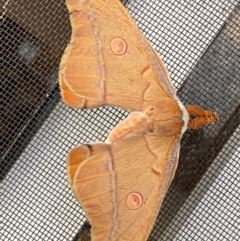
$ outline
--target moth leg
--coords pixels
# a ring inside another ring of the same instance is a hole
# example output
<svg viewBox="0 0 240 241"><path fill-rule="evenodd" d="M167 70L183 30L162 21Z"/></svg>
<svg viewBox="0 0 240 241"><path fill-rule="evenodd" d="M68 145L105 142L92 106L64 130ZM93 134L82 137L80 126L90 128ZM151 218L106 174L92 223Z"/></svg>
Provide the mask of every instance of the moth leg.
<svg viewBox="0 0 240 241"><path fill-rule="evenodd" d="M189 120L188 124L188 128L195 129L197 129L209 124L210 124L219 120L219 116L216 114L208 110L206 110L194 105L187 105L185 107L189 114L190 119Z"/></svg>
<svg viewBox="0 0 240 241"><path fill-rule="evenodd" d="M108 146L107 145L102 143L98 143L98 144L89 145L85 145L79 146L74 148L69 152L67 160L68 168L67 173L68 171L68 177L70 184L71 186L72 184L73 178L80 164L92 156L97 155L97 154L106 151L104 150L108 150Z"/></svg>

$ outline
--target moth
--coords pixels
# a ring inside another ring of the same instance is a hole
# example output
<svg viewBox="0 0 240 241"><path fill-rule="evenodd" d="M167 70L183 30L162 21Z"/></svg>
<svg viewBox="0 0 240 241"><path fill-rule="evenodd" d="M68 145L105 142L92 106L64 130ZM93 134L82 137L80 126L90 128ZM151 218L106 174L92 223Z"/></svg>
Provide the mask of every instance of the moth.
<svg viewBox="0 0 240 241"><path fill-rule="evenodd" d="M184 106L177 96L168 72L163 62L155 50L144 36L119 0L65 0L69 11L72 30L71 40L66 48L61 61L59 75L59 81L62 99L67 105L77 108L93 108L103 106L117 106L131 111L128 117L117 125L110 133L105 143L88 144L77 147L71 150L68 156L68 178L72 191L84 210L91 225L91 241L100 241L133 240L140 241L147 240L159 211L165 195L174 176L178 163L181 136L189 128L196 129L216 121L220 118L212 112L193 105Z"/></svg>

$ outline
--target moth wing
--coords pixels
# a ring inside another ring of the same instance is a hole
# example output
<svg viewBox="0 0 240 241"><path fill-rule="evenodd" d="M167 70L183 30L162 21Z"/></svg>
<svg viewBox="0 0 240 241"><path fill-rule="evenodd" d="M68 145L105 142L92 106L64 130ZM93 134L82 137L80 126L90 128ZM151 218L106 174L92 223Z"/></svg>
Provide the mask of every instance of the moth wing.
<svg viewBox="0 0 240 241"><path fill-rule="evenodd" d="M174 173L178 157L179 145L179 140L172 137L162 138L152 134L148 134L144 136L136 136L128 138L111 145L103 144L101 148L98 152L92 152L98 145L85 146L77 147L69 156L69 168L77 160L76 155L79 150L86 149L86 153L93 153L90 155L85 155L86 159L80 162L79 166L75 170L71 183L74 193L87 215L88 219L92 226L92 241L102 241L131 240L140 241L147 240L153 226L163 200ZM135 203L135 199L131 199L136 194L141 204L138 208L132 207L131 201Z"/></svg>
<svg viewBox="0 0 240 241"><path fill-rule="evenodd" d="M97 1L93 0L78 1L72 0L67 0L66 3L70 13L70 18L72 29L71 41L67 47L61 61L59 77L61 83L65 83L65 85L61 85L61 89L63 100L70 106L83 108L107 105L117 106L132 110L142 110L144 106L148 105L164 98L175 98L176 93L164 64L158 55L141 32L133 20L119 0L114 0L110 1L102 0ZM81 101L72 101L72 96L78 97ZM64 94L71 91L72 95Z"/></svg>
<svg viewBox="0 0 240 241"><path fill-rule="evenodd" d="M74 148L69 152L68 157L67 171L69 183L72 188L73 179L75 175L77 170L83 163L85 161L91 157L99 154L100 153L107 151L109 149L107 145L100 143L99 144L89 145L84 145Z"/></svg>

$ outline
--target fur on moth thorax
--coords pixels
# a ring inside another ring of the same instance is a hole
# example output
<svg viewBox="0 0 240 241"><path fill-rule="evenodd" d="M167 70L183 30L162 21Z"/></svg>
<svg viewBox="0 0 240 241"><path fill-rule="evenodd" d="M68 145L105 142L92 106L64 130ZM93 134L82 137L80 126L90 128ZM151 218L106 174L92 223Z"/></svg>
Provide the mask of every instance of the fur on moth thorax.
<svg viewBox="0 0 240 241"><path fill-rule="evenodd" d="M183 134L187 128L187 124L189 120L189 116L187 111L184 106L180 101L174 101L170 99L165 99L156 103L147 107L144 111L140 112L136 111L130 113L128 117L117 125L110 133L106 142L107 143L112 143L122 139L137 135L143 135L148 133L152 133L156 134L160 136L173 136L177 137Z"/></svg>

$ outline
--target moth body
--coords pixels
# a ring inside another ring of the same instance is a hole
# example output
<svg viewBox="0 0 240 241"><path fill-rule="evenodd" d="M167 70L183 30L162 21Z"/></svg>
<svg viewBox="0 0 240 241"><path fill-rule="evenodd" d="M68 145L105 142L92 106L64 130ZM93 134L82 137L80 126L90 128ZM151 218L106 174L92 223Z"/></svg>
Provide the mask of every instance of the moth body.
<svg viewBox="0 0 240 241"><path fill-rule="evenodd" d="M131 112L127 118L119 123L110 133L105 143L114 143L118 141L132 136L139 135L144 135L148 133L152 133L161 136L168 136L181 137L184 132L186 131L189 119L189 115L186 109L183 104L179 101L174 101L170 99L165 99L158 102L154 105L150 106L142 112Z"/></svg>

